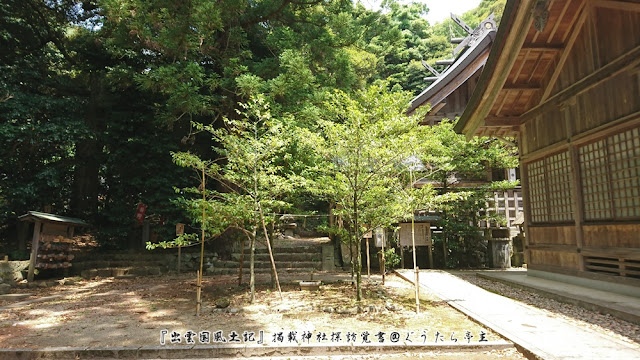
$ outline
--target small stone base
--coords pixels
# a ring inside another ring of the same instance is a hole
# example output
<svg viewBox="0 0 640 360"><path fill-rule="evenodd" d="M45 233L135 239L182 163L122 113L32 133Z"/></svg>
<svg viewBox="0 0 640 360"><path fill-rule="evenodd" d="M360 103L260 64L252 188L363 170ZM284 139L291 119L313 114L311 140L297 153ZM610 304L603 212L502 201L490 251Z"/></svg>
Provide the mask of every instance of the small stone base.
<svg viewBox="0 0 640 360"><path fill-rule="evenodd" d="M321 281L300 281L300 288L301 290L314 291L318 291L321 284Z"/></svg>

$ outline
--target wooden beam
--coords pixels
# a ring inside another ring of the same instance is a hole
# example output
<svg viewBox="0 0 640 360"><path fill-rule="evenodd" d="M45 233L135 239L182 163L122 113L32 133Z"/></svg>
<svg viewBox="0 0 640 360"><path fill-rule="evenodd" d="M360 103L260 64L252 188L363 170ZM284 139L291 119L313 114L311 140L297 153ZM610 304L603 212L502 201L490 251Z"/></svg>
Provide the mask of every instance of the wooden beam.
<svg viewBox="0 0 640 360"><path fill-rule="evenodd" d="M587 2L583 2L578 12L582 12L581 13L576 22L571 26L572 32L559 59L557 64L555 65L555 69L549 81L546 85L546 88L541 98L540 102L543 103L550 95L561 73L575 43L578 37L581 28L587 19L588 11L584 11L585 6L583 5Z"/></svg>
<svg viewBox="0 0 640 360"><path fill-rule="evenodd" d="M597 0L594 5L597 7L618 10L637 12L640 12L640 2L632 2L612 0L605 1L601 0Z"/></svg>
<svg viewBox="0 0 640 360"><path fill-rule="evenodd" d="M510 84L503 86L502 90L511 91L515 90L520 91L536 91L541 89L541 86L537 84L523 83L519 84Z"/></svg>
<svg viewBox="0 0 640 360"><path fill-rule="evenodd" d="M575 136L570 139L570 142L580 145L596 140L600 138L609 136L613 134L621 132L634 127L640 127L640 111L637 111L592 129Z"/></svg>
<svg viewBox="0 0 640 360"><path fill-rule="evenodd" d="M446 116L436 115L426 115L424 119L420 121L420 125L435 125L436 122L438 122L442 121L445 117Z"/></svg>
<svg viewBox="0 0 640 360"><path fill-rule="evenodd" d="M491 110L496 100L499 96L501 87L505 84L512 69L520 53L520 48L525 42L533 21L531 12L536 2L532 0L523 0L516 5L516 2L507 2L504 13L510 15L502 18L502 24L510 28L508 32L498 31L493 47L498 49L490 59L483 73L471 99L471 106L467 106L463 118L462 126L457 127L456 130L462 132L469 138L473 136L480 125ZM504 24L510 21L510 25Z"/></svg>
<svg viewBox="0 0 640 360"><path fill-rule="evenodd" d="M530 83L533 77L537 72L537 70L540 65L542 61L542 58L544 54L543 52L540 52L536 60L529 76L527 79L527 83Z"/></svg>
<svg viewBox="0 0 640 360"><path fill-rule="evenodd" d="M447 104L443 101L437 104L433 105L429 112L429 114L434 115Z"/></svg>
<svg viewBox="0 0 640 360"><path fill-rule="evenodd" d="M568 148L569 144L567 140L562 140L550 145L520 156L521 163L529 163L543 158L549 155L557 152L566 151Z"/></svg>
<svg viewBox="0 0 640 360"><path fill-rule="evenodd" d="M34 227L32 241L30 261L28 271L27 282L33 282L38 251L41 231L41 227L42 223L39 221L34 222Z"/></svg>
<svg viewBox="0 0 640 360"><path fill-rule="evenodd" d="M558 17L554 26L547 39L547 43L550 43L555 35L556 32L565 14L568 9L571 2L571 1L567 0Z"/></svg>
<svg viewBox="0 0 640 360"><path fill-rule="evenodd" d="M498 117L493 116L485 118L485 122L484 127L510 127L517 126L521 125L522 121L519 117Z"/></svg>
<svg viewBox="0 0 640 360"><path fill-rule="evenodd" d="M640 62L640 46L637 46L599 69L563 90L559 92L549 99L522 115L524 122L546 112L550 109L559 106L564 102L585 92L607 80L625 71L635 68Z"/></svg>
<svg viewBox="0 0 640 360"><path fill-rule="evenodd" d="M530 250L552 251L554 252L573 253L577 253L578 251L575 245L553 244L533 244L528 246Z"/></svg>
<svg viewBox="0 0 640 360"><path fill-rule="evenodd" d="M564 50L565 47L564 44L556 44L532 43L528 43L523 45L522 49L525 50L537 51L548 52L558 52Z"/></svg>
<svg viewBox="0 0 640 360"><path fill-rule="evenodd" d="M553 144L535 151L526 154L522 150L520 158L521 164L526 164L544 157L550 154L562 151L568 151L570 145L580 146L598 139L633 128L640 126L640 111L627 115L578 135L569 139L563 139Z"/></svg>
<svg viewBox="0 0 640 360"><path fill-rule="evenodd" d="M490 51L490 46L480 54L466 67L450 82L445 85L438 93L434 94L432 98L427 100L428 102L435 103L439 103L443 101L448 96L461 86L465 82L478 71L484 66L489 55Z"/></svg>
<svg viewBox="0 0 640 360"><path fill-rule="evenodd" d="M494 115L495 116L500 116L500 114L506 102L509 97L509 96L504 95L506 96L502 96L502 98L496 111ZM518 98L520 94L521 93L519 93Z"/></svg>
<svg viewBox="0 0 640 360"><path fill-rule="evenodd" d="M513 75L511 83L514 84L517 82L520 75L523 69L526 64L530 54L531 50L526 50L522 59L520 65L515 73L515 75ZM511 76L511 74L508 75Z"/></svg>

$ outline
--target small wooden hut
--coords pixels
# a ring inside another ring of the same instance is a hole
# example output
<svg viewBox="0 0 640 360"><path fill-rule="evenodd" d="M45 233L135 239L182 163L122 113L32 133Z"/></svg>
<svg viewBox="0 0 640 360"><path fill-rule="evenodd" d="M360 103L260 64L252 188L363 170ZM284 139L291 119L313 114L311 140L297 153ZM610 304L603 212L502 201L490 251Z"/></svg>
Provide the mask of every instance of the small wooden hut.
<svg viewBox="0 0 640 360"><path fill-rule="evenodd" d="M508 0L491 52L472 97L456 128L468 136L481 135L516 138L520 151L525 205L526 256L529 269L539 272L558 273L635 285L640 285L640 2L608 0Z"/></svg>
<svg viewBox="0 0 640 360"><path fill-rule="evenodd" d="M18 218L22 221L30 221L34 223L34 227L31 248L30 263L28 273L28 282L33 281L35 269L65 269L71 267L71 261L74 257L69 252L75 227L84 227L89 225L80 219L34 211L30 211Z"/></svg>

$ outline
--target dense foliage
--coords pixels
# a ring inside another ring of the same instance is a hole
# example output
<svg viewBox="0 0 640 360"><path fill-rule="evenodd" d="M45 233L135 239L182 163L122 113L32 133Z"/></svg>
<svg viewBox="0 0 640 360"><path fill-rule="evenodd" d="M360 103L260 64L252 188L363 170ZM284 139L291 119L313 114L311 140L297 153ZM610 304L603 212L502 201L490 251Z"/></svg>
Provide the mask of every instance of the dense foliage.
<svg viewBox="0 0 640 360"><path fill-rule="evenodd" d="M340 126L351 114L342 105L362 103L366 93L378 89L377 97L395 101L392 110L377 114L382 117L399 115L410 94L424 90L423 77L428 75L420 61L449 57L451 28L448 21L433 25L423 19L428 10L425 5L386 1L384 11L374 11L348 0L261 0L248 2L239 0L64 0L60 1L8 0L0 3L0 120L0 201L1 247L8 249L15 247L17 216L29 211L49 208L55 213L80 217L89 221L102 246L113 248L140 247L141 229L134 216L137 203L145 203L157 240L172 241L175 222L191 223L192 231L201 226L192 214L189 193L174 190L198 185L188 168L176 166L171 154L193 154L203 161L219 160L226 150L225 137L214 135L221 131L243 132L241 125L248 117L236 111L239 103L250 104L257 98L269 105L269 113L289 129L281 135L284 141L270 163L283 176L300 184L278 194L278 204L261 202L266 209L289 206L303 212L328 211L329 203L337 204L338 197L319 196L326 157L305 134L324 134L327 141L333 125ZM479 7L461 17L472 27L493 11L500 13L504 0L483 0ZM222 193L220 178L209 188Z"/></svg>

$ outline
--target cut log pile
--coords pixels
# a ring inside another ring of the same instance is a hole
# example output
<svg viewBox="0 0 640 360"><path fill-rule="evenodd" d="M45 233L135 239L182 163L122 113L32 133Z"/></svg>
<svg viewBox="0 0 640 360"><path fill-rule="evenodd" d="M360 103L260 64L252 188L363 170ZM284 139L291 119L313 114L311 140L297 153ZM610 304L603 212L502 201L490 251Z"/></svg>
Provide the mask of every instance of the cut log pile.
<svg viewBox="0 0 640 360"><path fill-rule="evenodd" d="M36 268L41 269L55 269L68 268L72 266L71 262L75 256L70 253L70 245L74 242L70 239L65 238L62 236L58 236L54 238L44 236L40 241L39 248L36 260Z"/></svg>

